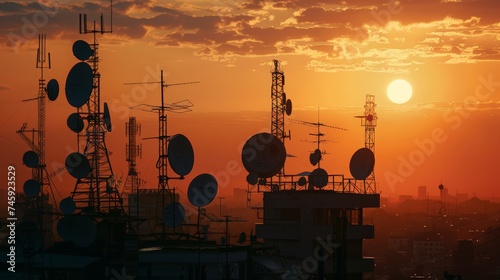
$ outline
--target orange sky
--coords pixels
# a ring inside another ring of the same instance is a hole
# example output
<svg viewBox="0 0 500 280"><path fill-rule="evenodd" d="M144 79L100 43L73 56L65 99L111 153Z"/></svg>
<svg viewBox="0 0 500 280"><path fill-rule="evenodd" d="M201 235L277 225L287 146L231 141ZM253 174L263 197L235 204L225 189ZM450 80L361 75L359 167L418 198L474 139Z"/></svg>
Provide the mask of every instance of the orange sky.
<svg viewBox="0 0 500 280"><path fill-rule="evenodd" d="M347 132L330 129L322 130L332 142L323 146L327 151L322 167L331 173L347 173L350 156L364 144L364 130L352 116L362 114L366 94L376 95L379 124L376 131L376 172L378 188L385 195L416 194L418 185L427 185L431 195L437 195L440 181L453 193L475 193L483 197L500 196L500 191L495 176L500 165L500 135L498 131L500 100L500 21L498 17L500 2L495 0L463 1L308 1L212 1L152 1L148 2L118 1L113 8L113 34L97 35L100 46L101 99L110 103L114 132L107 134L107 146L112 151L111 162L116 176L126 173L124 128L129 116L136 116L143 129L142 137L153 136L157 130L156 114L127 109L139 103L159 104L159 86L123 86L124 82L158 81L160 69L164 70L167 83L200 81L200 84L167 88L167 103L188 99L195 104L191 113L169 116L169 132L186 134L194 146L196 160L194 170L178 187L183 188L200 172L216 173L223 194L235 187L246 188L245 175L239 155L243 143L254 133L270 130L270 111L271 59L281 60L286 78L285 91L294 104L293 119L316 122L318 105L321 109L321 123L347 128ZM72 43L79 38L92 43L92 36L78 34L78 13L87 13L92 21L102 12L109 27L109 2L53 1L43 4L21 1L0 3L0 55L3 66L0 70L0 145L2 152L0 166L5 169L11 164L17 166L19 187L29 177L29 169L22 165L21 158L28 147L15 133L25 121L30 128L36 127L36 103L20 100L36 97L39 75L35 65L38 32L47 34L47 49L51 52L52 69L45 72L45 79L57 78L61 87L60 98L47 104L47 161L49 172L64 160L68 152L75 149L76 137L66 126L66 117L75 110L65 100L64 85L68 71L78 61L71 53ZM286 129L292 130L292 141L287 141L287 152L298 157L286 159L287 172L312 171L308 156L315 146L304 141L314 129L287 122ZM156 142L143 141L144 153L138 166L149 186L156 186ZM385 90L391 80L405 78L413 87L413 98L403 106L388 101ZM59 190L66 194L73 190L75 180L66 174L54 181Z"/></svg>

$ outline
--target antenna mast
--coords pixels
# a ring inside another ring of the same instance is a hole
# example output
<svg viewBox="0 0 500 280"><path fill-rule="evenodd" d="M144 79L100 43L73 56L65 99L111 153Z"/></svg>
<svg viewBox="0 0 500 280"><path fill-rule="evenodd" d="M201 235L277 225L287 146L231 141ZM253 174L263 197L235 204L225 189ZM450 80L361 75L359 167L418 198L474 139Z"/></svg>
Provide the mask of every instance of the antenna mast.
<svg viewBox="0 0 500 280"><path fill-rule="evenodd" d="M367 94L365 103L364 108L365 108L364 115L360 116L354 116L361 119L361 126L365 126L365 147L371 150L375 155L375 130L377 123L378 118L375 110L376 106L375 99L375 95ZM375 171L373 170L369 176L365 179L366 189L370 189L374 192L376 192L376 188Z"/></svg>

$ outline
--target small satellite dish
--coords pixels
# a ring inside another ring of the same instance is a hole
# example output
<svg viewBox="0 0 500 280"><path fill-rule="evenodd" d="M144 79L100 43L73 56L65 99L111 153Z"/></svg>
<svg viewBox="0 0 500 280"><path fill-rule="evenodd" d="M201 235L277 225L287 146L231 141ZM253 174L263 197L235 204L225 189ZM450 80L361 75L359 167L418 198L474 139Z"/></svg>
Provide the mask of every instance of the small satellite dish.
<svg viewBox="0 0 500 280"><path fill-rule="evenodd" d="M444 186L445 185L441 184L438 186L439 190L443 190L444 188Z"/></svg>
<svg viewBox="0 0 500 280"><path fill-rule="evenodd" d="M215 177L210 174L201 174L197 176L193 179L189 185L187 194L189 200L191 204L197 207L204 207L211 203L216 196L218 189L218 185Z"/></svg>
<svg viewBox="0 0 500 280"><path fill-rule="evenodd" d="M325 170L321 168L316 168L318 169L313 170L310 176L311 177L310 181L313 186L321 189L321 188L325 187L328 183L328 174Z"/></svg>
<svg viewBox="0 0 500 280"><path fill-rule="evenodd" d="M66 97L69 104L74 107L80 107L84 105L89 99L92 92L94 86L93 81L93 74L92 69L87 63L83 62L79 62L73 66L68 74L65 87Z"/></svg>
<svg viewBox="0 0 500 280"><path fill-rule="evenodd" d="M68 197L63 199L62 199L60 203L60 208L61 212L65 215L68 215L73 214L76 209L76 205L72 197Z"/></svg>
<svg viewBox="0 0 500 280"><path fill-rule="evenodd" d="M239 235L238 242L240 244L244 243L246 240L247 236L245 232L241 232Z"/></svg>
<svg viewBox="0 0 500 280"><path fill-rule="evenodd" d="M112 127L110 114L108 106L106 102L104 102L104 109L103 120L107 131L110 132L112 131Z"/></svg>
<svg viewBox="0 0 500 280"><path fill-rule="evenodd" d="M283 92L282 97L282 105L286 105L287 97L285 92Z"/></svg>
<svg viewBox="0 0 500 280"><path fill-rule="evenodd" d="M297 183L298 183L299 186L303 186L306 185L307 181L308 180L304 177L300 177Z"/></svg>
<svg viewBox="0 0 500 280"><path fill-rule="evenodd" d="M32 179L28 179L24 184L23 188L24 192L27 196L32 198L38 196L40 192L41 188L41 184L38 180Z"/></svg>
<svg viewBox="0 0 500 280"><path fill-rule="evenodd" d="M350 172L353 177L358 180L364 180L372 173L374 166L375 162L375 158L373 153L369 148L364 147L359 149L355 152L351 158L350 163Z"/></svg>
<svg viewBox="0 0 500 280"><path fill-rule="evenodd" d="M181 134L175 134L170 140L168 147L168 160L173 171L180 176L184 176L190 173L193 167L194 163L194 152L191 144L187 137Z"/></svg>
<svg viewBox="0 0 500 280"><path fill-rule="evenodd" d="M78 114L80 113L73 113L69 115L67 119L67 125L70 130L76 133L77 133L81 132L84 128L84 122L83 118Z"/></svg>
<svg viewBox="0 0 500 280"><path fill-rule="evenodd" d="M265 132L256 134L248 139L244 145L242 151L242 162L246 170L251 173L255 173L259 178L268 178L273 176L279 172L282 169L286 159L286 150L282 141L274 135Z"/></svg>
<svg viewBox="0 0 500 280"><path fill-rule="evenodd" d="M309 158L311 165L315 166L316 165L317 165L321 158L321 154L319 157L317 154L314 153L311 153Z"/></svg>
<svg viewBox="0 0 500 280"><path fill-rule="evenodd" d="M266 178L259 178L258 183L260 185L266 185L267 183L267 182Z"/></svg>
<svg viewBox="0 0 500 280"><path fill-rule="evenodd" d="M286 102L286 113L289 117L291 115L292 111L292 102L289 98Z"/></svg>
<svg viewBox="0 0 500 280"><path fill-rule="evenodd" d="M86 178L91 171L91 169L90 163L88 160L85 155L82 154L77 152L76 152L69 154L66 158L65 162L65 166L70 175L77 179Z"/></svg>
<svg viewBox="0 0 500 280"><path fill-rule="evenodd" d="M94 52L88 43L82 40L78 40L74 42L72 49L74 56L78 59L83 61L89 59L91 55L92 56Z"/></svg>
<svg viewBox="0 0 500 280"><path fill-rule="evenodd" d="M33 151L28 151L24 153L22 160L24 165L28 166L26 167L34 168L38 167L39 163L39 157L37 153Z"/></svg>
<svg viewBox="0 0 500 280"><path fill-rule="evenodd" d="M248 184L253 185L257 184L259 179L257 175L256 174L251 172L251 173L248 174L246 178Z"/></svg>
<svg viewBox="0 0 500 280"><path fill-rule="evenodd" d="M55 101L57 98L59 94L59 84L57 80L55 79L51 79L47 84L46 90L48 98L51 101Z"/></svg>
<svg viewBox="0 0 500 280"><path fill-rule="evenodd" d="M163 221L165 225L172 228L181 225L184 220L185 214L185 210L181 203L175 202L174 202L165 206L163 210Z"/></svg>
<svg viewBox="0 0 500 280"><path fill-rule="evenodd" d="M87 247L93 244L96 239L97 235L97 226L91 218L87 216L76 216L75 219L76 226L75 231L72 236L73 243L79 247Z"/></svg>

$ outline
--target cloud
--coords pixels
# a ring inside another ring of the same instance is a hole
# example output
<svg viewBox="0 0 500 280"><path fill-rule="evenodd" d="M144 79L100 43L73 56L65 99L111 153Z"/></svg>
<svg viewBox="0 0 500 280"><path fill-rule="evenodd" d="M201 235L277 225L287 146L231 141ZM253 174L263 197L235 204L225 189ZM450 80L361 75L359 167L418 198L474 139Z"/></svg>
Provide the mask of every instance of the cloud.
<svg viewBox="0 0 500 280"><path fill-rule="evenodd" d="M0 91L4 91L12 89L11 87L4 85L0 85Z"/></svg>
<svg viewBox="0 0 500 280"><path fill-rule="evenodd" d="M340 1L314 0L294 0L280 1L252 0L237 4L218 3L217 10L203 1L187 4L172 3L164 4L154 1L125 1L114 4L113 25L114 32L105 39L115 44L125 40L139 40L157 47L161 46L190 48L196 56L216 61L235 61L242 56L266 56L280 54L298 55L308 57L308 68L314 71L363 71L400 73L414 71L420 63L446 63L451 64L474 63L481 61L498 61L500 56L499 31L500 22L497 13L500 8L500 1L492 0L437 1L431 0L412 1L408 0L344 0ZM79 13L87 13L89 22L98 20L99 13L104 12L107 28L110 24L106 16L109 11L108 3L70 3L63 5L53 2L6 2L0 4L0 29L0 39L4 46L19 48L41 31L48 34L48 38L56 37L60 40L74 40L79 37L77 19Z"/></svg>

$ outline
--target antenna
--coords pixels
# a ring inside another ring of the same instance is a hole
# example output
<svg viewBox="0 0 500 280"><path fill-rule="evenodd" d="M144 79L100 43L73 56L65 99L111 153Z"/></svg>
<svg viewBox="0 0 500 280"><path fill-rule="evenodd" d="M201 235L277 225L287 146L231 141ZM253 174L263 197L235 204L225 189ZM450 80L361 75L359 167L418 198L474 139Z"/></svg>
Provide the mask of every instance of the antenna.
<svg viewBox="0 0 500 280"><path fill-rule="evenodd" d="M94 35L97 33L103 34L106 33L112 33L113 31L113 1L111 0L110 3L110 29L108 30L105 29L103 15L101 12L100 17L100 24L99 29L96 29L96 23L94 20L93 29L88 29L87 26L87 14L79 14L79 33L82 34L94 33Z"/></svg>
<svg viewBox="0 0 500 280"><path fill-rule="evenodd" d="M191 111L192 104L189 100L185 100L166 105L164 101L165 97L164 88L175 86L194 84L199 83L198 81L169 84L165 83L163 73L161 69L159 82L145 82L149 84L153 83L160 84L161 88L160 97L160 105L156 106L145 104L141 104L131 108L138 109L150 112L158 111L158 128L159 136L143 139L158 139L158 159L156 165L158 172L158 189L161 193L162 201L162 205L165 205L165 191L172 191L168 185L169 179L183 179L192 169L194 161L194 153L191 145L188 139L184 136L180 134L169 137L167 133L167 111L178 113L182 113ZM168 163L170 163L174 172L181 176L179 177L169 177L167 173L168 169ZM162 239L165 239L165 227L166 223L165 217L162 226ZM168 141L172 140L175 149L168 147ZM146 84L144 83L125 83L125 85ZM175 202L175 195L173 195L171 204ZM177 209L172 206L172 209ZM172 228L175 230L175 226Z"/></svg>
<svg viewBox="0 0 500 280"><path fill-rule="evenodd" d="M318 122L311 122L294 119L290 119L290 122L308 126L314 126L318 129L316 133L309 133L309 135L316 137L315 143L317 144L317 148L310 155L310 163L314 166L318 165L318 168L320 168L320 162L322 158L322 155L327 154L326 151L321 151L320 147L320 143L328 141L320 138L326 135L319 131L321 127L331 128L339 130L347 131L347 129L335 126L324 124L320 122L320 111L318 106ZM313 142L312 140L307 142Z"/></svg>

